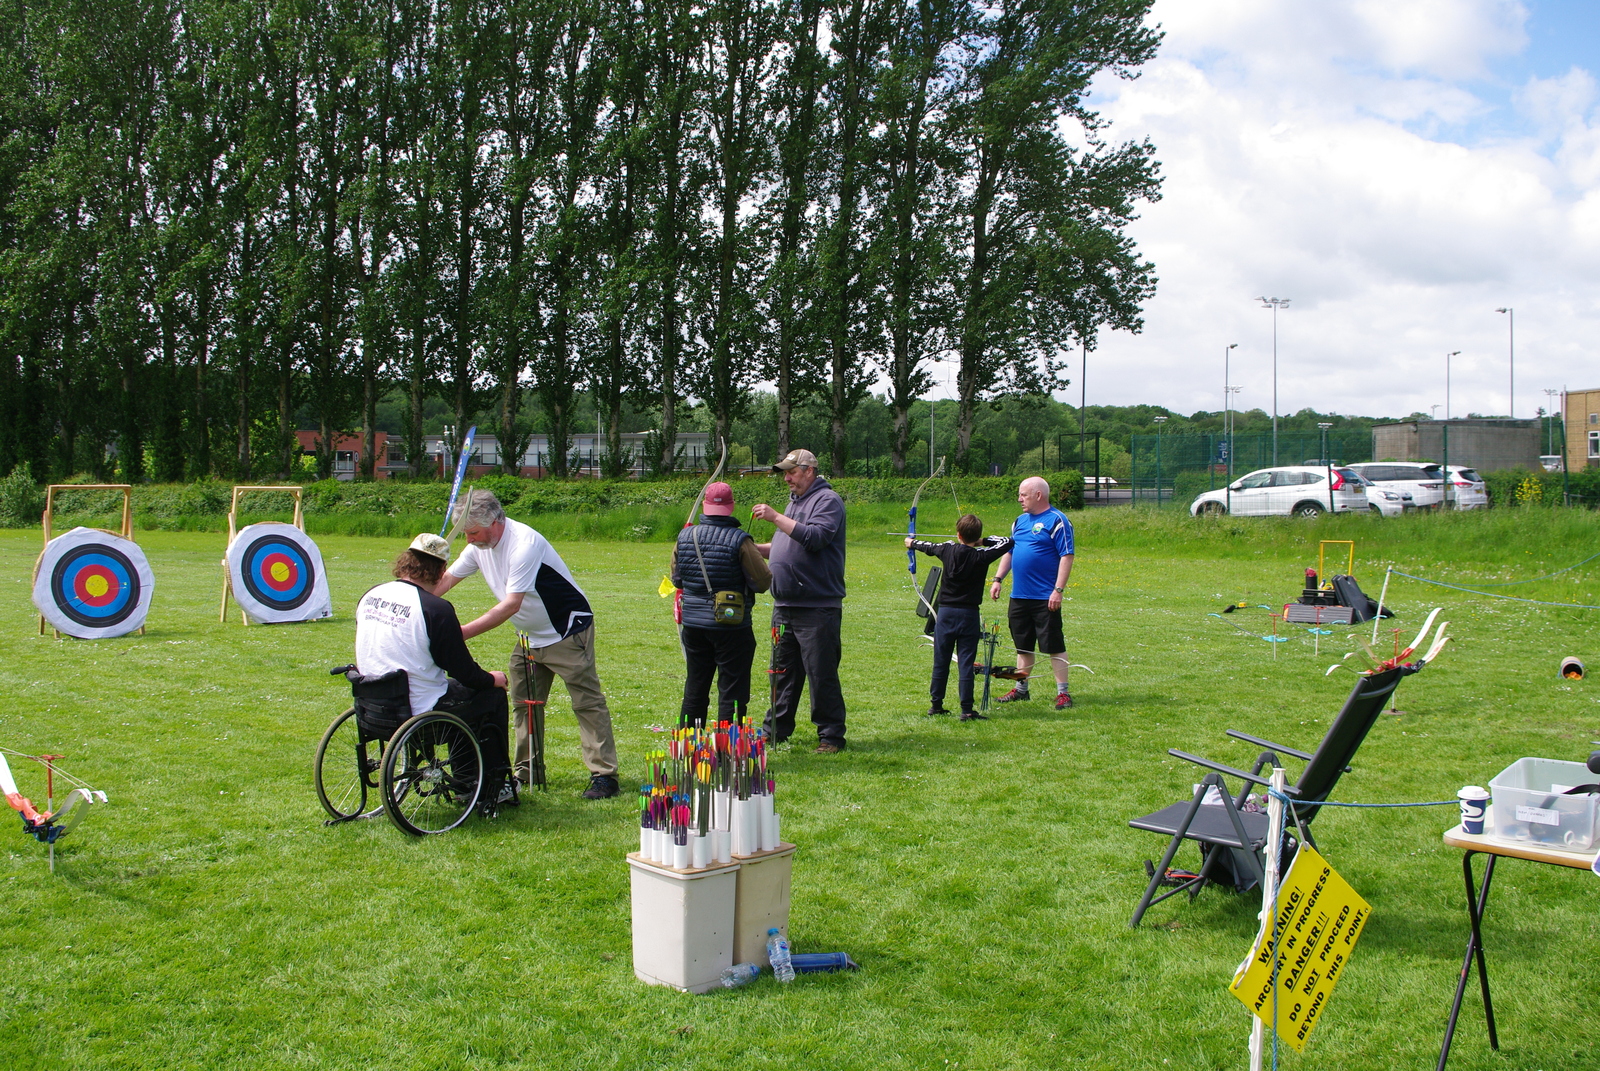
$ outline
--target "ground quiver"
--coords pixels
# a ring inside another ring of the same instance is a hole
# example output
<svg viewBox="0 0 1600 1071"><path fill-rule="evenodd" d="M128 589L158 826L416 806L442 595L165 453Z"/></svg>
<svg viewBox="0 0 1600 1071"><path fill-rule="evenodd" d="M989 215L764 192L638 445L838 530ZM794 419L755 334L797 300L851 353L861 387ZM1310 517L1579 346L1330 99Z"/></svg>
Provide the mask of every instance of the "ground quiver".
<svg viewBox="0 0 1600 1071"><path fill-rule="evenodd" d="M750 537L732 517L706 516L702 522L683 530L679 535L677 550L678 573L682 591L682 625L707 628L747 626L754 593L747 585L740 557L741 544Z"/></svg>

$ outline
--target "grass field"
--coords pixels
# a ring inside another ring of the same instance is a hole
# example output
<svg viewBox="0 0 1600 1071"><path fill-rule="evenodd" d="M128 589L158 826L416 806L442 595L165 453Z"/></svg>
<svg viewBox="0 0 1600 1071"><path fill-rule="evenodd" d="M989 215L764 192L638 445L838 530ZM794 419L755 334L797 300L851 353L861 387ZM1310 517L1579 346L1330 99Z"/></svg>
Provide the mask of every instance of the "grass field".
<svg viewBox="0 0 1600 1071"><path fill-rule="evenodd" d="M1067 621L1078 707L1058 716L1042 697L971 725L925 718L927 665L890 510L853 512L842 676L850 712L850 750L816 757L804 729L776 760L785 838L797 843L790 933L798 951L849 951L864 970L694 997L640 984L631 975L627 852L638 845L634 801L584 802L575 724L559 684L551 699L551 790L501 817L418 843L381 821L325 829L309 778L313 746L348 694L326 671L350 653L354 598L384 577L398 540L321 536L337 617L314 625L245 628L216 622L222 536L181 532L140 533L159 585L145 635L93 643L39 636L27 593L39 532L0 532L0 745L54 753L112 798L61 845L53 877L40 846L13 831L0 837L9 910L0 924L0 1067L21 1068L1230 1068L1244 1066L1248 1015L1225 987L1254 936L1256 900L1215 890L1155 907L1137 932L1126 928L1160 838L1129 829L1126 820L1187 795L1197 773L1164 754L1170 745L1247 766L1255 752L1222 734L1229 726L1312 747L1352 682L1322 672L1348 648L1345 635L1271 645L1232 626L1267 632L1265 610L1208 618L1226 602L1281 603L1295 596L1318 537L1357 540L1357 576L1375 594L1386 566L1464 584L1518 580L1568 565L1600 549L1594 514L1502 511L1473 516L1213 523L1125 510L1082 513ZM1368 802L1439 800L1529 754L1582 760L1600 734L1600 685L1557 679L1558 658L1575 653L1600 671L1596 612L1532 607L1396 580L1389 595L1407 640L1431 605L1444 605L1458 642L1397 694L1403 715L1381 718L1335 798ZM1325 812L1317 836L1331 862L1375 908L1363 940L1304 1056L1284 1051L1284 1067L1369 1069L1432 1067L1466 937L1459 854L1439 842L1453 812L1438 808ZM1486 934L1503 1050L1490 1053L1475 996L1466 1003L1451 1068L1542 1069L1600 1067L1600 1021L1586 976L1600 955L1596 878L1586 872L1510 862L1501 868ZM556 540L598 610L598 653L628 783L676 713L682 674L669 604L654 593L668 553L660 543ZM1600 604L1600 562L1509 592L1556 601ZM500 665L510 638L496 633L472 643L482 662ZM465 618L491 602L475 579L455 592ZM42 777L16 762L25 792L42 797ZM922 529L949 525L924 507ZM985 509L993 531L1007 511Z"/></svg>

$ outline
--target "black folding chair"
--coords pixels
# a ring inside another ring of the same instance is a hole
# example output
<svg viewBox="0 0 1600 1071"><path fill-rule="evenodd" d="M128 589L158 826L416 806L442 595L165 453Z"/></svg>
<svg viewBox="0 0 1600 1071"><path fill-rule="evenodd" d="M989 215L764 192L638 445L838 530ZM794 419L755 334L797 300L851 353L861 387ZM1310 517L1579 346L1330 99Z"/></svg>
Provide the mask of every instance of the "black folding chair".
<svg viewBox="0 0 1600 1071"><path fill-rule="evenodd" d="M1136 928L1150 906L1187 891L1192 901L1207 883L1226 884L1245 890L1264 880L1264 861L1268 822L1266 813L1244 810L1252 785L1270 785L1270 768L1282 765L1281 755L1303 760L1307 765L1286 793L1296 801L1294 827L1315 847L1308 827L1321 808L1314 805L1327 800L1402 678L1422 669L1421 662L1359 677L1316 751L1311 754L1232 729L1226 735L1266 748L1248 772L1171 748L1168 754L1209 770L1191 799L1130 821L1130 826L1170 837L1169 845L1158 866L1150 867L1150 881L1129 925ZM1168 879L1168 868L1185 838L1199 843L1204 860L1199 871L1158 896L1157 891ZM1223 774L1244 783L1237 796L1230 797ZM1206 796L1214 788L1222 804L1205 804Z"/></svg>

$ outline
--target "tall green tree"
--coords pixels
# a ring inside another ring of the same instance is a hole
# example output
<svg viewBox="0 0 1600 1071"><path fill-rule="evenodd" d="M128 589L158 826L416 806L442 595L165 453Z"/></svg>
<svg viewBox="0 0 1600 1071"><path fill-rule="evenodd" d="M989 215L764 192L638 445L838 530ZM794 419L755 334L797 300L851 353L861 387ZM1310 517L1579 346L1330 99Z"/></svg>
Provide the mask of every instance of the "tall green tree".
<svg viewBox="0 0 1600 1071"><path fill-rule="evenodd" d="M1139 201L1156 198L1160 185L1150 144L1105 145L1102 120L1086 103L1091 80L1103 72L1130 78L1153 55L1161 35L1145 23L1150 0L1003 0L984 9L979 26L966 37L962 98L953 109L952 136L971 166L961 177L966 193L956 205L964 225L964 261L958 277L960 362L957 467L968 468L975 407L981 399L1003 393L1038 393L1064 384L1060 351L1070 339L1089 340L1100 323L1137 331L1140 303L1154 292L1153 266L1140 258L1125 229ZM1080 149L1068 141L1064 132L1069 123L1088 144Z"/></svg>

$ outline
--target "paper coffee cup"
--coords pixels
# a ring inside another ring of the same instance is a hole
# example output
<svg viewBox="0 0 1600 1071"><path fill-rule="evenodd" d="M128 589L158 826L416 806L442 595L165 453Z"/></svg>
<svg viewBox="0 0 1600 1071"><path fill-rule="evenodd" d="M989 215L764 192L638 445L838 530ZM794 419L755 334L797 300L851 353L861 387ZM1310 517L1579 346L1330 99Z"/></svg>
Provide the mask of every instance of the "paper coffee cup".
<svg viewBox="0 0 1600 1071"><path fill-rule="evenodd" d="M1470 785L1459 789L1458 798L1460 803L1461 821L1463 832L1469 835L1481 835L1484 831L1485 818L1491 797L1490 791L1480 786Z"/></svg>

